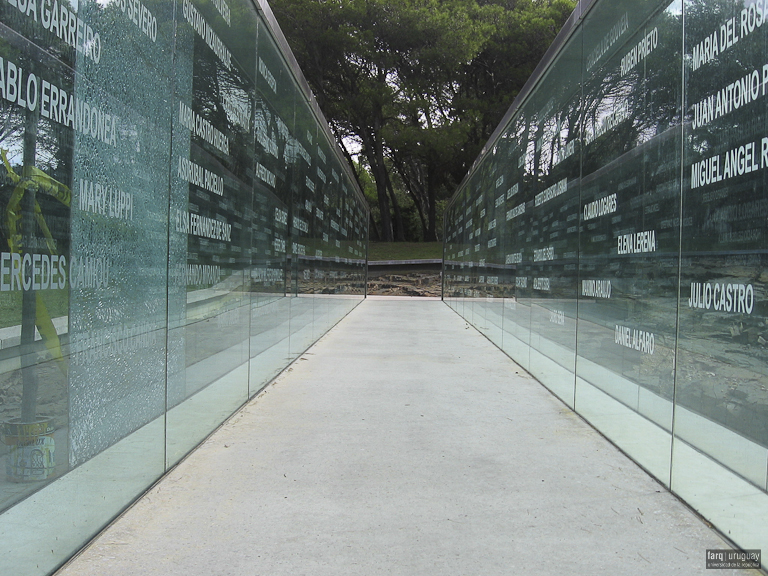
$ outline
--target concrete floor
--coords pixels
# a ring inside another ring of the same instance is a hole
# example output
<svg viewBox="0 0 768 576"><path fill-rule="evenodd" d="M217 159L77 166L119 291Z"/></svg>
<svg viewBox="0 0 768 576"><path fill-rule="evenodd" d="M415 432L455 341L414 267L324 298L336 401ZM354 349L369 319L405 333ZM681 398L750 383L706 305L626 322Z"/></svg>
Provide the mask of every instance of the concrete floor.
<svg viewBox="0 0 768 576"><path fill-rule="evenodd" d="M716 533L446 306L437 300L371 298L364 302L99 537L87 550L57 574L61 576L358 575L617 575L712 574L704 568L706 548L730 548ZM753 571L718 570L716 574L758 574Z"/></svg>

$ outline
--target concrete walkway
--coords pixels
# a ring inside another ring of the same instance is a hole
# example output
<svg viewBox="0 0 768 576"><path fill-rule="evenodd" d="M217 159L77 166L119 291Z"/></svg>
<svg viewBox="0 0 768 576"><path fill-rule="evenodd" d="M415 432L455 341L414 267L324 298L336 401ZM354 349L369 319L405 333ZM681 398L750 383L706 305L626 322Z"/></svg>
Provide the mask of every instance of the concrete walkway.
<svg viewBox="0 0 768 576"><path fill-rule="evenodd" d="M528 575L704 575L705 549L729 547L697 517L575 415L444 304L436 300L369 298L150 492L59 574L63 576L221 576ZM752 571L717 570L718 574L758 574Z"/></svg>

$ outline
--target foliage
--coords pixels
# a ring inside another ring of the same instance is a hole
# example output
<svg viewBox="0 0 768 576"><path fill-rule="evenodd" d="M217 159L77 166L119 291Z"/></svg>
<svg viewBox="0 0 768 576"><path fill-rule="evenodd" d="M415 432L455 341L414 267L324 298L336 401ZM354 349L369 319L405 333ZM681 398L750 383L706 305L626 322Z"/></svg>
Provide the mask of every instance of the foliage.
<svg viewBox="0 0 768 576"><path fill-rule="evenodd" d="M375 235L386 241L412 238L408 221L418 221L421 240L437 240L441 216L437 208L449 197L572 10L575 0L273 0L271 5L305 75L342 146L353 140L360 148L361 162L356 168L368 171L375 188ZM405 202L398 189L408 196Z"/></svg>

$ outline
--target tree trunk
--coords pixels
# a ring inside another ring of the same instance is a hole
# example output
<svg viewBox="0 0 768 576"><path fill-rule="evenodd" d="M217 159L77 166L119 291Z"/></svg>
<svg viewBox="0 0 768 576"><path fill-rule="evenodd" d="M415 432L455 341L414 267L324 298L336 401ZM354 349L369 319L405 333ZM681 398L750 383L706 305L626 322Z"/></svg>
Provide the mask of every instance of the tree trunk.
<svg viewBox="0 0 768 576"><path fill-rule="evenodd" d="M405 234L402 213L396 198L389 174L387 171L386 176L387 188L390 195L391 202L394 210L394 232L396 241L405 241Z"/></svg>
<svg viewBox="0 0 768 576"><path fill-rule="evenodd" d="M437 186L435 182L436 177L433 169L428 170L426 187L427 189L427 218L428 226L424 240L427 242L433 242L437 241L436 226L436 190Z"/></svg>
<svg viewBox="0 0 768 576"><path fill-rule="evenodd" d="M424 195L422 183L423 178L420 178L418 173L421 168L417 165L415 160L411 159L409 166L395 153L393 160L400 176L408 192L413 199L419 217L422 233L422 238L426 240L428 227L423 206L424 202Z"/></svg>
<svg viewBox="0 0 768 576"><path fill-rule="evenodd" d="M380 241L380 235L373 216L373 212L369 212L369 241Z"/></svg>
<svg viewBox="0 0 768 576"><path fill-rule="evenodd" d="M342 139L337 136L337 145L341 150L346 159L357 184L361 191L365 190L362 183L360 180L358 172L355 167L354 159L350 153L347 149Z"/></svg>
<svg viewBox="0 0 768 576"><path fill-rule="evenodd" d="M374 180L376 184L378 204L380 211L381 224L380 237L383 242L390 242L394 241L393 227L387 188L387 177L386 166L384 162L383 145L376 136L371 132L377 129L375 126L370 130L363 131L364 144L366 156L369 162Z"/></svg>
<svg viewBox="0 0 768 576"><path fill-rule="evenodd" d="M19 348L21 356L20 360L22 376L22 396L21 417L22 423L30 423L35 421L38 389L38 382L35 370L35 354L33 349L35 340L36 302L36 293L32 290L24 290L22 294L22 311L20 344ZM36 142L38 117L36 112L27 112L25 125L22 174L23 178L31 177L33 167L36 161ZM22 209L22 251L29 251L33 243L36 228L34 215L35 197L34 187L30 187L25 190L21 205Z"/></svg>

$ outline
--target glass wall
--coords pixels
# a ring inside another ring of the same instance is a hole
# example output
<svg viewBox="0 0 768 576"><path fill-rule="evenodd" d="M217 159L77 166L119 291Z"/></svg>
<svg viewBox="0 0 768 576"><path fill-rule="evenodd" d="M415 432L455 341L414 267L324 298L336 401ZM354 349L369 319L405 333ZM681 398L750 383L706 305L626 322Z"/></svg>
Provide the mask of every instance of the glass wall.
<svg viewBox="0 0 768 576"><path fill-rule="evenodd" d="M659 480L693 506L742 548L768 550L768 355L766 284L768 217L768 161L767 38L768 9L759 1L684 0L648 2L601 0L580 4L447 208L444 300Z"/></svg>
<svg viewBox="0 0 768 576"><path fill-rule="evenodd" d="M16 0L0 4L0 218L0 574L49 574L364 298L368 215L365 202L265 3L245 0L141 0Z"/></svg>

